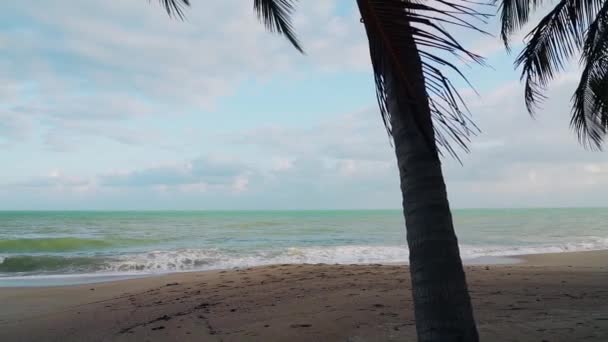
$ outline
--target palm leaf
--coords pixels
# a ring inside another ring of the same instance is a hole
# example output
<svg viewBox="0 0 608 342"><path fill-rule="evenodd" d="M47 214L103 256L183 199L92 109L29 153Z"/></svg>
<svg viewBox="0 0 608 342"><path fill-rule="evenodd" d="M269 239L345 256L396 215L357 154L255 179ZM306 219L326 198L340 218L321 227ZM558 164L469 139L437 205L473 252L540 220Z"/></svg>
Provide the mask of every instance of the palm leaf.
<svg viewBox="0 0 608 342"><path fill-rule="evenodd" d="M493 0L494 5L499 1L500 1L499 11L501 12L501 37L508 51L510 49L509 42L509 37L516 31L523 27L528 22L530 14L542 4L543 0Z"/></svg>
<svg viewBox="0 0 608 342"><path fill-rule="evenodd" d="M522 67L522 80L525 80L525 101L528 111L533 114L538 104L544 97L543 92L548 84L558 72L564 69L569 59L580 50L583 44L586 28L590 24L605 0L561 0L539 23L527 36L528 42L516 61L516 65Z"/></svg>
<svg viewBox="0 0 608 342"><path fill-rule="evenodd" d="M269 31L278 33L284 35L299 52L304 52L294 32L291 22L291 16L295 8L294 4L297 0L254 0L254 9L257 14L259 19L263 22ZM158 0L165 9L169 16L174 16L180 19L184 19L183 7L190 6L190 0Z"/></svg>
<svg viewBox="0 0 608 342"><path fill-rule="evenodd" d="M480 31L472 22L484 22L488 15L473 9L470 1L462 0L358 0L358 4L369 40L371 58L375 77L376 91L381 114L389 135L391 135L390 116L387 100L387 78L397 73L397 80L406 93L398 95L398 101L402 101L402 105L409 107L418 129L425 137L429 146L435 151L434 139L438 145L457 158L453 142L467 151L468 136L477 129L470 120L469 111L454 85L446 75L444 69L452 70L466 80L465 76L453 62L447 60L447 54L483 64L482 58L466 49L444 28L442 24L463 26ZM408 74L408 63L415 63L419 61L417 68L422 69L422 80L416 72ZM431 131L425 123L430 111L433 123ZM421 98L428 98L428 102L418 100Z"/></svg>
<svg viewBox="0 0 608 342"><path fill-rule="evenodd" d="M254 8L259 18L265 25L269 31L278 33L284 35L298 51L303 52L303 50L293 30L290 18L294 10L294 6L295 0L254 0Z"/></svg>
<svg viewBox="0 0 608 342"><path fill-rule="evenodd" d="M175 16L179 18L179 19L183 19L184 18L183 7L186 6L190 6L190 0L159 0L159 1L166 11L169 16Z"/></svg>
<svg viewBox="0 0 608 342"><path fill-rule="evenodd" d="M582 51L581 59L584 67L579 83L573 97L573 103L571 125L578 134L580 140L584 145L599 149L608 129L608 2L605 2L593 23L589 26Z"/></svg>

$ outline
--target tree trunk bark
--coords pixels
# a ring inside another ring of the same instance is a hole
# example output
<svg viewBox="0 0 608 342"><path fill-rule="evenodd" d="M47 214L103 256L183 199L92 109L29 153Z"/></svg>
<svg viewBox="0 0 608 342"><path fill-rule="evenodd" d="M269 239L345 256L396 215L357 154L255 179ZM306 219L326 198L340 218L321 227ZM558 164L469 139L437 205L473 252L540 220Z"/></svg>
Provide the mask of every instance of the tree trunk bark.
<svg viewBox="0 0 608 342"><path fill-rule="evenodd" d="M403 99L403 95L408 93L394 69L384 78L387 89L387 102L399 171L409 250L410 267L417 335L420 342L434 341L449 342L447 341L477 342L478 338L472 308L453 224L439 158L434 139L433 126L419 56L412 40L411 54L406 62L407 74L414 92L415 110L420 114L414 122L411 100Z"/></svg>

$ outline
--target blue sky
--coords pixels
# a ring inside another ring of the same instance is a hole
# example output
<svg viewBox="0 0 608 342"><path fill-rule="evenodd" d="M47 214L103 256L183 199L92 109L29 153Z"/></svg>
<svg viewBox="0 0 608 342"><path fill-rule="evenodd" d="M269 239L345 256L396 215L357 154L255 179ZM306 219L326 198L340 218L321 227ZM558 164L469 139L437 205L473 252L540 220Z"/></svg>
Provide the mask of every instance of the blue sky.
<svg viewBox="0 0 608 342"><path fill-rule="evenodd" d="M168 19L157 3L141 0L76 2L65 0L36 1L26 0L3 5L0 21L0 127L0 209L271 209L398 208L401 202L395 160L376 106L365 35L353 2L312 0L300 2L294 24L307 53L300 56L284 39L266 32L256 19L250 3L240 0L206 1L194 1L185 22ZM524 111L522 87L512 65L514 55L506 55L498 38L457 31L468 47L486 56L492 68L464 67L481 96L462 88L482 133L473 138L471 154L462 154L463 166L448 158L443 161L453 207L605 206L604 194L608 188L608 159L605 153L584 151L568 127L569 100L576 83L576 65L555 82L537 119L531 120ZM486 29L495 34L499 27L492 21ZM515 49L521 48L521 35L515 39Z"/></svg>

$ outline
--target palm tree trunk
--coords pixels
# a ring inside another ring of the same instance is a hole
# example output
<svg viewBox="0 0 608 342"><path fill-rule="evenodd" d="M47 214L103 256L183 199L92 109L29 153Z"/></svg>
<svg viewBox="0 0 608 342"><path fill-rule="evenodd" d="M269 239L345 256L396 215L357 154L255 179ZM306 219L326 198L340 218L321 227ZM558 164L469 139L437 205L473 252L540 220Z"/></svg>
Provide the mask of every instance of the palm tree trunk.
<svg viewBox="0 0 608 342"><path fill-rule="evenodd" d="M409 93L400 88L406 86L398 77L393 63L389 62L393 66L385 79L387 94L387 102L399 171L409 250L410 268L417 333L419 342L436 341L446 342L450 341L473 342L479 341L471 304L452 220L440 161L434 139L432 123L419 55L412 40L411 56L408 56L405 67L412 89L415 95L413 107L411 101L403 100L403 94ZM414 119L414 108L419 115Z"/></svg>

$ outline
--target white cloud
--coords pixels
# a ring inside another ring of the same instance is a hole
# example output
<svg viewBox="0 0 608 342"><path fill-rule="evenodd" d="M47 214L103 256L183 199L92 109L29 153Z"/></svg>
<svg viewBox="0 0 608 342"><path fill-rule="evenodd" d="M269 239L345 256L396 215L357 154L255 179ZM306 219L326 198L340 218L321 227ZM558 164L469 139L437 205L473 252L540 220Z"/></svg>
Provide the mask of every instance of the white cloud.
<svg viewBox="0 0 608 342"><path fill-rule="evenodd" d="M4 111L0 108L0 147L6 147L18 142L28 139L31 133L32 127L33 124L29 118L21 116L11 111Z"/></svg>
<svg viewBox="0 0 608 342"><path fill-rule="evenodd" d="M238 193L243 192L247 190L249 185L249 179L247 176L243 175L238 175L234 180L232 184L232 190Z"/></svg>
<svg viewBox="0 0 608 342"><path fill-rule="evenodd" d="M96 187L95 181L74 176L69 176L58 170L52 170L47 175L35 178L24 182L8 185L8 187L17 189L20 188L44 190L44 189L56 192L61 192L65 191L70 192L86 192L94 190Z"/></svg>
<svg viewBox="0 0 608 342"><path fill-rule="evenodd" d="M392 160L393 154L387 134L375 107L369 107L350 114L336 115L331 118L310 126L264 125L224 137L239 146L254 146L280 155L299 156L303 155L310 156L321 156L332 159L375 161L379 162Z"/></svg>
<svg viewBox="0 0 608 342"><path fill-rule="evenodd" d="M181 202L169 203L169 199L181 198L215 208L223 206L249 208L398 207L400 194L395 159L376 109L372 107L350 114L336 116L314 125L287 126L283 125L263 126L219 136L228 144L220 143L216 153L219 157L210 157L111 174L101 173L92 180L71 180L67 176L52 175L44 181L25 182L20 186L56 187L59 183L65 188L95 184L96 194L113 189L128 197L153 191L166 197L150 196L159 206L185 204ZM464 166L449 158L444 159L444 171L452 204L456 207L572 205L602 205L602 193L608 190L608 159L606 154L587 151L581 147L568 127L570 94L575 84L571 81L558 83L549 93L550 100L534 121L526 113L521 94L521 85L510 85L481 93L484 100L472 104L471 109L483 133L473 139L471 154L462 154ZM227 150L248 152L231 157Z"/></svg>
<svg viewBox="0 0 608 342"><path fill-rule="evenodd" d="M608 173L608 165L606 164L599 164L594 163L590 164L587 164L583 167L585 171L594 174L603 174Z"/></svg>
<svg viewBox="0 0 608 342"><path fill-rule="evenodd" d="M149 187L160 186L163 192L173 188L189 191L196 189L205 191L213 187L220 188L229 188L241 191L246 190L248 182L246 177L249 172L249 168L246 164L232 160L220 160L212 158L199 158L189 162L169 164L151 168L136 170L105 175L100 175L99 180L99 185L110 187Z"/></svg>
<svg viewBox="0 0 608 342"><path fill-rule="evenodd" d="M282 157L275 157L273 158L272 159L272 166L271 170L274 171L278 172L285 171L289 170L293 168L293 159Z"/></svg>
<svg viewBox="0 0 608 342"><path fill-rule="evenodd" d="M54 150L69 150L58 140L73 141L72 135L85 135L66 127L88 120L105 121L114 127L121 127L126 120L154 116L167 118L194 110L203 111L213 110L218 99L232 95L242 81L249 79L262 80L277 76L296 75L303 70L350 71L369 67L364 34L351 4L349 16L337 15L336 4L321 0L302 2L295 17L296 29L306 49L307 56L299 55L284 38L266 32L253 13L251 4L238 0L212 1L202 6L196 3L186 11L186 22L170 19L158 4L137 0L110 2L98 0L74 3L67 0L50 0L42 6L34 1L24 1L10 5L8 15L24 19L22 24L0 34L0 41L11 45L11 51L0 65L0 99L19 115L35 118L37 130L50 130L53 137L45 138ZM118 142L131 143L128 139L116 138ZM12 135L3 135L5 140L14 139Z"/></svg>

